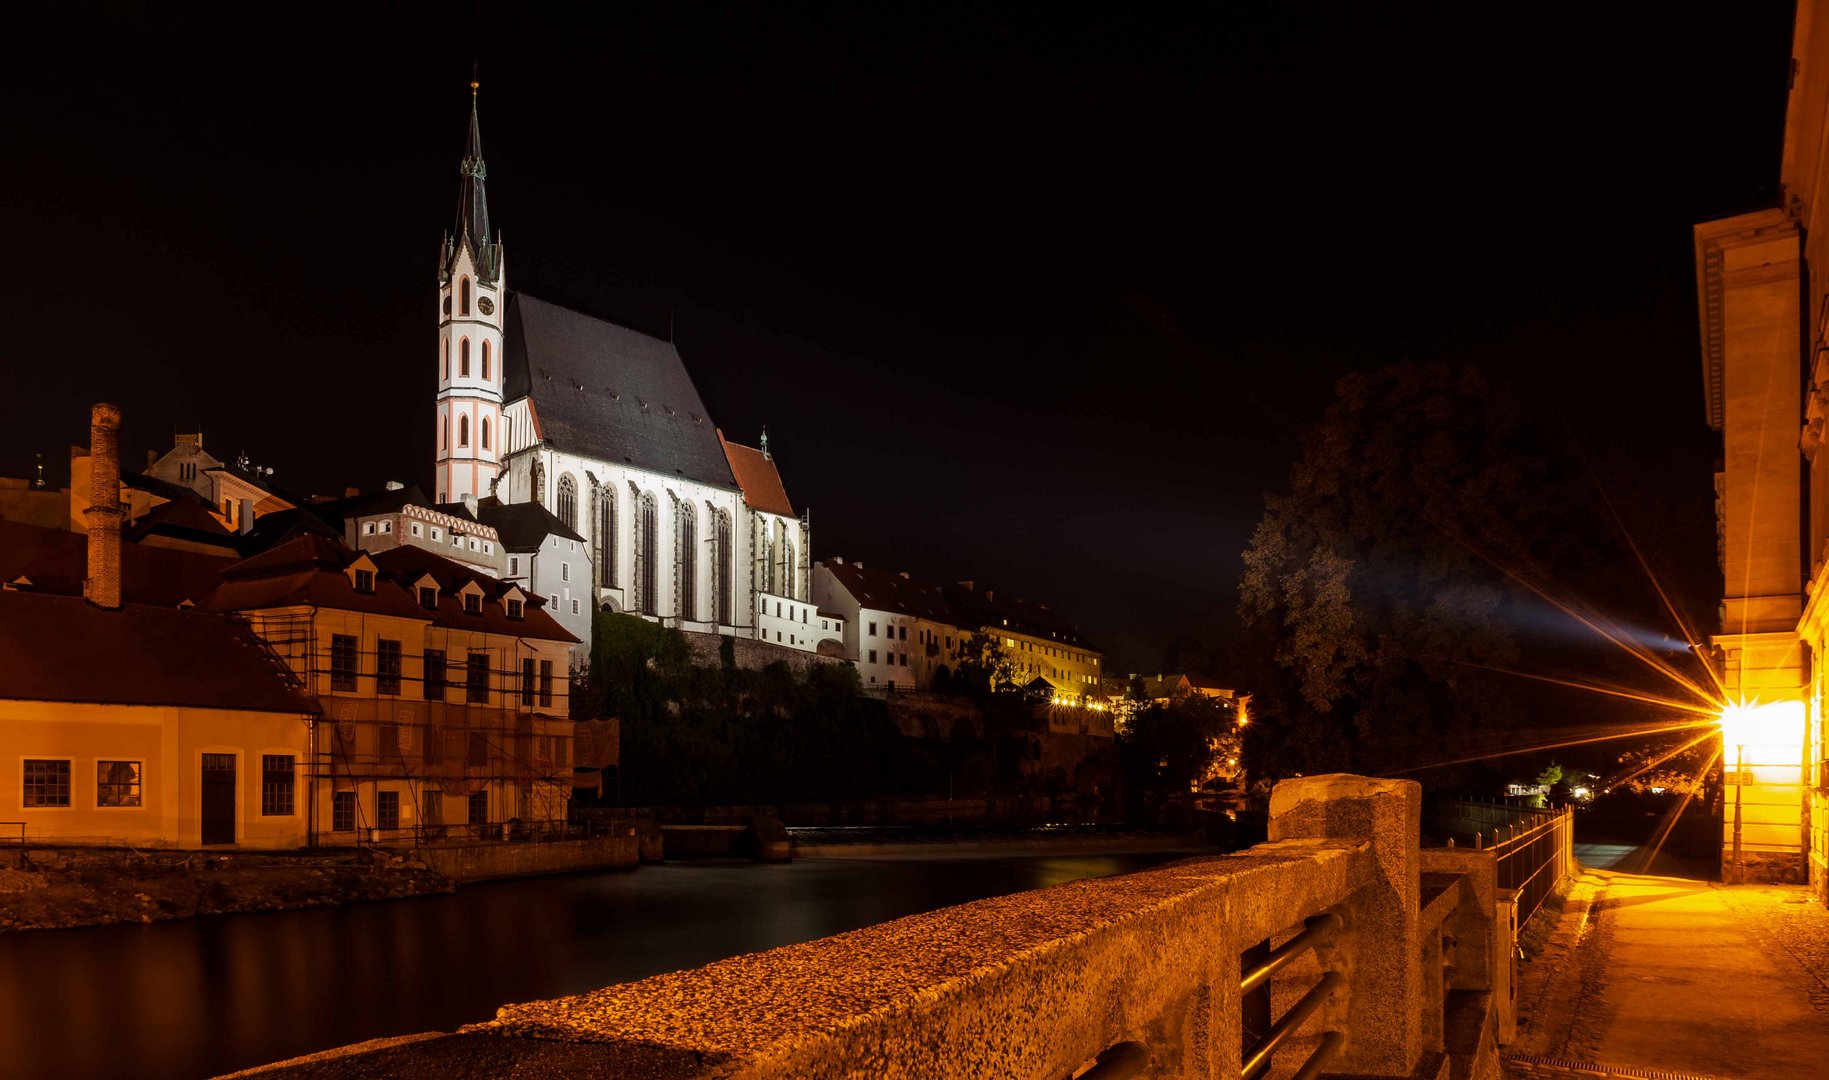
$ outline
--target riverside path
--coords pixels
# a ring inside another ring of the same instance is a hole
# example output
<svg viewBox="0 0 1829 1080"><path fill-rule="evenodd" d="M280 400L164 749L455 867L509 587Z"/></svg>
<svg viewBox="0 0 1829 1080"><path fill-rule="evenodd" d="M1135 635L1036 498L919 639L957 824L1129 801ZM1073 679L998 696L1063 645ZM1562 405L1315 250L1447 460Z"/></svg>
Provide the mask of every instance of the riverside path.
<svg viewBox="0 0 1829 1080"><path fill-rule="evenodd" d="M1829 1075L1829 912L1800 886L1729 886L1689 877L1624 872L1620 867L1638 867L1637 850L1577 850L1584 866L1547 938L1521 967L1519 1030L1504 1063L1507 1078L1693 1077L1792 1080Z"/></svg>

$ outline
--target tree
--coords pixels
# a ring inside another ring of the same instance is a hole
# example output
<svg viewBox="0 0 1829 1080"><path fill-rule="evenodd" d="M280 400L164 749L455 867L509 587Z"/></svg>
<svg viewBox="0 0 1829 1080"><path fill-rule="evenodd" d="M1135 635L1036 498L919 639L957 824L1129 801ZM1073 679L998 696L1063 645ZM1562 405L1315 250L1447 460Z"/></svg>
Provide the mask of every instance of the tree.
<svg viewBox="0 0 1829 1080"><path fill-rule="evenodd" d="M1183 693L1165 703L1151 703L1137 712L1119 740L1120 759L1129 792L1159 801L1167 797L1186 794L1218 778L1236 758L1238 748L1236 714L1224 702L1203 695Z"/></svg>
<svg viewBox="0 0 1829 1080"><path fill-rule="evenodd" d="M1514 401L1475 368L1405 364L1342 379L1322 422L1307 438L1285 494L1271 495L1244 559L1240 614L1270 662L1253 685L1255 713L1277 727L1267 749L1273 771L1287 773L1342 768L1384 772L1417 762L1459 734L1507 730L1520 721L1515 688L1489 669L1513 666L1519 654L1510 628L1521 593L1493 564L1533 567L1555 559L1558 540L1553 518L1558 482Z"/></svg>
<svg viewBox="0 0 1829 1080"><path fill-rule="evenodd" d="M957 669L952 678L953 687L957 690L976 695L1001 692L1016 688L1015 669L1000 638L979 629L961 642Z"/></svg>

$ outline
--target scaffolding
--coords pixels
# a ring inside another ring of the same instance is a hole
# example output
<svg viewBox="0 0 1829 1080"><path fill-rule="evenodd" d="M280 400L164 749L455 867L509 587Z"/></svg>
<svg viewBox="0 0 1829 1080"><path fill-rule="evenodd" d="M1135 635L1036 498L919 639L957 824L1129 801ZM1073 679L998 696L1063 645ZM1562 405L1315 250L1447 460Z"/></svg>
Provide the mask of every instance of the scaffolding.
<svg viewBox="0 0 1829 1080"><path fill-rule="evenodd" d="M371 630L368 615L338 610L350 633L324 629L321 609L303 607L240 613L271 654L301 681L301 689L319 703L322 715L311 722L303 775L310 844L423 842L443 840L511 839L564 829L572 782L572 726L567 714L570 688L565 662L540 653L526 639L432 625L423 626L423 649L413 656Z"/></svg>

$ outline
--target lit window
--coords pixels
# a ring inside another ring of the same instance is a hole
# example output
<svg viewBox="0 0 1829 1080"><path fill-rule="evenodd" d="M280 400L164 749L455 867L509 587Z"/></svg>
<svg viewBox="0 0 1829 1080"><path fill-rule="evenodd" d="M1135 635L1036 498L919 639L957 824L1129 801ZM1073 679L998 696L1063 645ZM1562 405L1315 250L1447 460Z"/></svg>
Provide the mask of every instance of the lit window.
<svg viewBox="0 0 1829 1080"><path fill-rule="evenodd" d="M137 761L99 760L97 764L97 807L138 807L142 805L142 763Z"/></svg>

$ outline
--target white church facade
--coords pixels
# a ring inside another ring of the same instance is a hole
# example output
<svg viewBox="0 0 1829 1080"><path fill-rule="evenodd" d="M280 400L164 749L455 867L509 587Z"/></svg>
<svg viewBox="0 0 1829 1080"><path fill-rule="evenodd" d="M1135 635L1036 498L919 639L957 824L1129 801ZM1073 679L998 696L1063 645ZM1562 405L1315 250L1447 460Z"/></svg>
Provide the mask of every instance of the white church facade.
<svg viewBox="0 0 1829 1080"><path fill-rule="evenodd" d="M588 550L588 591L595 607L637 614L689 632L761 637L760 614L779 600L806 606L810 598L810 526L789 502L764 435L760 449L728 443L712 421L674 344L508 288L500 236L491 234L474 89L456 229L443 243L439 260L435 485L439 505L490 497L505 505L538 503L582 539ZM783 635L782 646L816 652L820 635Z"/></svg>

